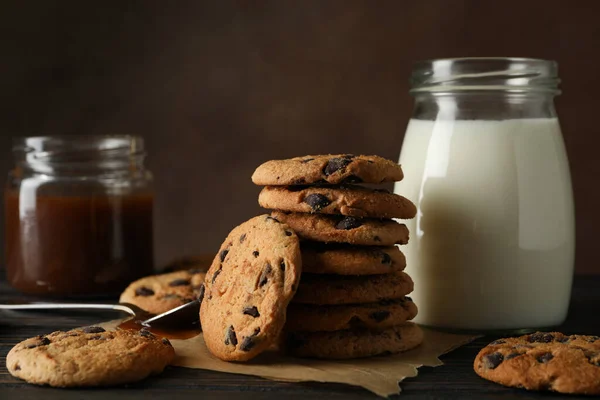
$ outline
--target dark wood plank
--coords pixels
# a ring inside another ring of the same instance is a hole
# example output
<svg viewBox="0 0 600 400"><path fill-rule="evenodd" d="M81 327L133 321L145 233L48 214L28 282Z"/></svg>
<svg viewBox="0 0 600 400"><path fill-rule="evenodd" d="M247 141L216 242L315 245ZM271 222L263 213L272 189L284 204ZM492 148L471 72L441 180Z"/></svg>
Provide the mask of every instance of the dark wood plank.
<svg viewBox="0 0 600 400"><path fill-rule="evenodd" d="M55 330L68 328L110 319L116 315L106 313L90 315L86 313L60 312L0 313L0 399L18 398L33 399L42 398L46 400L80 398L92 399L119 398L138 399L151 397L164 398L174 396L178 398L229 399L277 399L283 396L289 400L311 398L342 398L346 399L377 398L364 389L338 384L304 383L288 383L271 381L255 377L173 367L169 368L161 375L136 384L113 388L80 390L68 390L38 387L26 384L10 375L5 368L5 357L12 346L25 338ZM403 390L402 399L422 399L431 397L493 399L506 396L517 398L578 398L573 396L566 397L555 394L542 394L506 388L481 379L472 371L472 361L481 347L495 338L486 336L441 358L446 365L436 368L421 368L418 377L406 380L402 385ZM566 333L582 333L600 335L600 322L596 317L600 311L600 277L578 277L575 282L568 320L559 329ZM6 283L0 283L0 302L8 302L22 297L7 287Z"/></svg>

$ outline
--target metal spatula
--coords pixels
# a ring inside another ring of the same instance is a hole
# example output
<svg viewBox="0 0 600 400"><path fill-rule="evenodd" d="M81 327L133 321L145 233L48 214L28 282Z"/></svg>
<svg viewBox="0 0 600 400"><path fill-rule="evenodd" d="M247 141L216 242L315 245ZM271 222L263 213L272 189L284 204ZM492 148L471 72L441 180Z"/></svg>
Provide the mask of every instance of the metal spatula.
<svg viewBox="0 0 600 400"><path fill-rule="evenodd" d="M121 311L142 319L141 324L145 326L156 326L191 325L199 320L199 316L200 300L195 300L158 315L151 315L140 308L130 303L108 304L63 303L45 303L11 304L0 304L0 310L73 310L77 309L100 310L110 310Z"/></svg>

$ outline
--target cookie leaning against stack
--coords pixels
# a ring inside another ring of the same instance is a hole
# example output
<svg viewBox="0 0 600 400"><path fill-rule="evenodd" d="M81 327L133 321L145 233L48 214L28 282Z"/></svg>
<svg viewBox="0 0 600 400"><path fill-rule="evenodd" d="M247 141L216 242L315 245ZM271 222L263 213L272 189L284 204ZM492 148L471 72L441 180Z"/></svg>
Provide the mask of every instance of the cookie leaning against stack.
<svg viewBox="0 0 600 400"><path fill-rule="evenodd" d="M377 156L331 155L320 155L268 161L257 168L252 177L253 183L264 186L259 196L259 205L272 211L272 217L288 225L301 239L303 272L300 284L288 310L285 328L287 350L296 356L335 359L363 357L401 352L418 346L422 340L422 332L418 326L409 322L417 313L417 307L407 295L413 290L413 283L410 277L402 271L406 264L404 256L395 245L408 243L409 232L406 227L391 218L408 219L415 217L417 207L407 199L382 189L372 189L356 185L358 183L375 184L398 181L404 177L401 167L395 163Z"/></svg>

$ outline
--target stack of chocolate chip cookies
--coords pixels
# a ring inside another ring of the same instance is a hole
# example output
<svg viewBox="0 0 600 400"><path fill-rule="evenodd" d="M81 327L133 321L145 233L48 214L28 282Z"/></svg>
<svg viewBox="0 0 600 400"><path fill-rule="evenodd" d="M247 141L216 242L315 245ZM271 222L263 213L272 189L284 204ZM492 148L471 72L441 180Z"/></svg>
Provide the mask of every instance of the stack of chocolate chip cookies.
<svg viewBox="0 0 600 400"><path fill-rule="evenodd" d="M255 184L265 186L259 196L259 203L262 207L273 210L271 216L290 227L301 239L302 273L299 286L287 310L287 321L285 326L287 350L298 356L337 359L363 357L401 352L419 345L422 340L422 333L418 326L408 321L415 317L418 309L407 295L413 290L413 281L403 270L406 265L404 256L396 245L408 243L409 233L406 226L393 220L414 218L416 206L408 199L381 189L367 188L356 183L376 184L398 181L404 177L401 167L396 163L377 156L321 155L269 161L258 167L251 178Z"/></svg>

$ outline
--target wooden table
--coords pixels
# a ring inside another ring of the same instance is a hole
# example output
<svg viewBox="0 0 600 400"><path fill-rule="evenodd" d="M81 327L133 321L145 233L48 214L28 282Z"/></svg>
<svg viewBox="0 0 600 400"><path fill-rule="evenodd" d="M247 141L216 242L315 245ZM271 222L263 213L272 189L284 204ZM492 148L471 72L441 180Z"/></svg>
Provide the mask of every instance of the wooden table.
<svg viewBox="0 0 600 400"><path fill-rule="evenodd" d="M337 384L305 383L283 383L247 376L173 367L169 368L161 375L137 384L114 388L77 390L71 389L56 389L29 385L11 376L5 368L5 357L12 346L25 338L57 330L89 324L113 318L112 314L87 316L83 313L69 313L30 312L20 313L0 314L0 400L37 398L46 400L59 399L99 399L106 400L116 398L140 399L161 398L186 399L259 399L286 400L314 398L337 398L346 400L378 397L363 389ZM472 361L479 349L495 337L485 337L442 357L445 365L437 368L420 368L418 377L406 380L402 385L404 399L443 398L453 398L494 399L500 397L523 398L564 398L575 399L579 397L535 393L517 389L505 388L479 378L472 370ZM580 333L600 335L600 276L594 277L576 277L569 316L560 330L566 333ZM9 288L5 283L0 282L0 302L8 302L22 297Z"/></svg>

